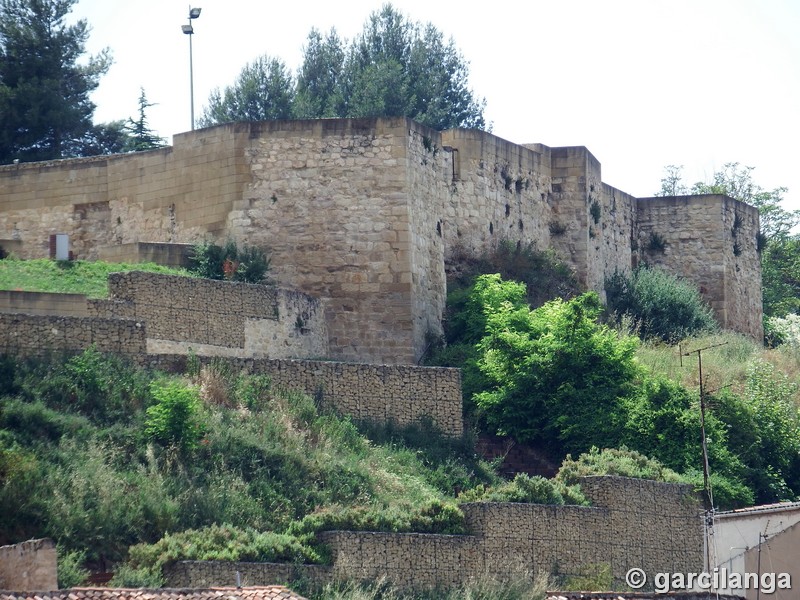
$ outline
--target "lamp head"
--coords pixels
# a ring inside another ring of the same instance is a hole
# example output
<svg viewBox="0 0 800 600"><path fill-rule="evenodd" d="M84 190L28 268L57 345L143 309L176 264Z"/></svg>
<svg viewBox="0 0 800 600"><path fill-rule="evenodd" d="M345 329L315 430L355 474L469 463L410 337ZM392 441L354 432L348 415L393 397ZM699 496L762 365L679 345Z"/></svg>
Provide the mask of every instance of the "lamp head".
<svg viewBox="0 0 800 600"><path fill-rule="evenodd" d="M193 34L193 28L191 24L186 24L188 25L182 25L182 32L189 35Z"/></svg>
<svg viewBox="0 0 800 600"><path fill-rule="evenodd" d="M190 8L189 18L191 19L195 19L199 17L202 9L200 8Z"/></svg>

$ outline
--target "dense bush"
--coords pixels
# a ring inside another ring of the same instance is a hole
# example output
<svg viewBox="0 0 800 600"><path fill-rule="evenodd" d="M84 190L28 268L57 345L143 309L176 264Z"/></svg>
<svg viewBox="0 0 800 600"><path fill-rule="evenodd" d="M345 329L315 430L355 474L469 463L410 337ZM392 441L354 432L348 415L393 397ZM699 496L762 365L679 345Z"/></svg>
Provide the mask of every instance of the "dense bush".
<svg viewBox="0 0 800 600"><path fill-rule="evenodd" d="M184 560L208 560L254 562L319 562L319 556L291 535L258 531L253 528L214 524L201 529L193 529L171 534L167 534L154 544L136 544L129 549L129 566L139 569L144 567L158 569L169 563Z"/></svg>
<svg viewBox="0 0 800 600"><path fill-rule="evenodd" d="M482 484L459 495L458 499L460 503L473 502L506 502L529 503L552 505L585 505L589 504L577 485L566 485L561 480L549 479L539 476L529 476L521 472L511 481L495 486L486 486Z"/></svg>
<svg viewBox="0 0 800 600"><path fill-rule="evenodd" d="M151 393L156 402L146 409L146 433L154 440L166 445L175 445L182 449L191 449L196 447L205 429L200 413L200 400L198 390L177 381L158 382L154 380L151 384Z"/></svg>
<svg viewBox="0 0 800 600"><path fill-rule="evenodd" d="M51 409L65 413L76 413L90 418L93 422L107 424L131 419L151 401L147 379L122 358L102 354L93 346L85 351L62 361L28 361L14 367L14 387L25 400L39 401Z"/></svg>
<svg viewBox="0 0 800 600"><path fill-rule="evenodd" d="M765 337L769 345L773 347L781 345L784 345L792 351L800 353L800 314L788 314L784 317L770 317L765 319Z"/></svg>
<svg viewBox="0 0 800 600"><path fill-rule="evenodd" d="M77 587L84 583L90 575L90 571L84 568L86 557L86 551L69 551L62 547L57 549L57 581L59 589L63 589Z"/></svg>
<svg viewBox="0 0 800 600"><path fill-rule="evenodd" d="M444 337L433 345L433 349L426 358L426 364L462 368L463 390L469 417L472 406L468 403L472 396L482 385L482 378L475 365L477 357L476 343L484 336L485 318L480 306L470 299L472 287L480 275L498 273L503 279L518 281L526 284L523 293L527 304L537 307L557 297L570 298L579 294L581 289L571 269L550 250L538 251L533 244L525 245L504 241L492 250L477 256L469 254L457 247L454 251L451 262L453 266L448 276L448 291L446 312L444 320Z"/></svg>
<svg viewBox="0 0 800 600"><path fill-rule="evenodd" d="M270 267L270 259L268 253L262 248L244 245L241 249L233 240L228 240L224 246L204 242L195 245L190 256L190 270L202 277L218 280L228 280L252 283L264 283Z"/></svg>
<svg viewBox="0 0 800 600"><path fill-rule="evenodd" d="M646 368L635 357L639 340L610 330L597 322L601 311L596 296L589 294L565 302L558 299L532 311L527 305L524 284L503 281L498 275L479 276L469 289L458 292L457 311L451 319L461 332L468 358L463 368L466 406L481 427L545 447L554 456L585 452L592 447L628 447L658 460L663 466L686 475L689 481L701 486L703 461L698 393ZM720 508L733 508L751 503L793 499L800 493L800 436L797 432L797 385L761 366L734 390L722 383L721 389L706 397L706 438L715 498ZM724 369L730 362L752 361L753 345L735 342L719 350ZM720 367L720 358L712 354L712 363Z"/></svg>
<svg viewBox="0 0 800 600"><path fill-rule="evenodd" d="M499 243L494 249L477 256L469 255L457 246L451 261L453 265L448 289L468 289L480 275L498 273L503 279L517 281L525 284L527 303L535 308L555 298L567 299L576 296L582 291L574 273L568 265L557 257L552 250L538 250L533 243L525 245L506 240Z"/></svg>
<svg viewBox="0 0 800 600"><path fill-rule="evenodd" d="M631 274L617 273L605 281L608 310L612 319L619 322L626 317L632 321L635 330L642 339L657 338L667 342L676 342L701 332L715 330L717 326L711 310L703 301L697 289L691 285L664 271L653 268L638 268Z"/></svg>
<svg viewBox="0 0 800 600"><path fill-rule="evenodd" d="M657 460L649 458L641 453L623 447L618 449L611 448L600 450L595 446L587 452L582 454L575 459L568 455L562 464L556 476L555 480L569 486L578 485L581 477L596 476L617 476L675 483L686 482L681 475L666 467Z"/></svg>
<svg viewBox="0 0 800 600"><path fill-rule="evenodd" d="M554 300L533 311L524 304L524 285L511 282L503 282L497 274L478 277L472 295L482 308L486 320L485 335L477 345L479 356L476 365L486 381L484 390L475 394L474 401L484 413L486 421L497 433L510 435L519 441L558 442L565 452L583 451L617 437L625 416L621 409L620 399L630 393L638 368L633 359L637 342L635 338L621 336L596 321L602 309L597 294L588 293L569 301Z"/></svg>
<svg viewBox="0 0 800 600"><path fill-rule="evenodd" d="M307 515L289 526L287 532L303 540L312 541L316 532L338 530L459 534L465 533L464 515L454 503L433 500L423 505L393 510L377 506L362 506L344 507L332 505Z"/></svg>

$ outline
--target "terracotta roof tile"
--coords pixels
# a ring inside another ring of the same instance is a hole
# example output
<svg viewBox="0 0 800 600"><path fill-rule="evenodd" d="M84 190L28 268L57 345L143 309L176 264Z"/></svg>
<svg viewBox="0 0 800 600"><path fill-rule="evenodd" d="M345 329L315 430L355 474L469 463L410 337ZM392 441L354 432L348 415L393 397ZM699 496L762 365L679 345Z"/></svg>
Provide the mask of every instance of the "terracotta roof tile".
<svg viewBox="0 0 800 600"><path fill-rule="evenodd" d="M284 586L267 586L262 587L191 589L137 589L115 588L76 588L46 592L42 591L22 592L0 590L0 600L306 600L305 598L293 592Z"/></svg>

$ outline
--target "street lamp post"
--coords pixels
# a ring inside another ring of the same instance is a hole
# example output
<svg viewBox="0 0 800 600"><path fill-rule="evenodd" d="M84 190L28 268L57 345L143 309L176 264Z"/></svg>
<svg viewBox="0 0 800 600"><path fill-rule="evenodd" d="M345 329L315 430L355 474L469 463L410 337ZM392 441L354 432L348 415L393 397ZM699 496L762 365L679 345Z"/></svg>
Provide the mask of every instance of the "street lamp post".
<svg viewBox="0 0 800 600"><path fill-rule="evenodd" d="M182 33L189 35L190 81L190 103L191 125L191 129L195 130L194 107L193 80L193 67L192 44L193 27L192 20L198 18L201 12L201 8L192 8L190 5L189 20L188 24L182 26Z"/></svg>

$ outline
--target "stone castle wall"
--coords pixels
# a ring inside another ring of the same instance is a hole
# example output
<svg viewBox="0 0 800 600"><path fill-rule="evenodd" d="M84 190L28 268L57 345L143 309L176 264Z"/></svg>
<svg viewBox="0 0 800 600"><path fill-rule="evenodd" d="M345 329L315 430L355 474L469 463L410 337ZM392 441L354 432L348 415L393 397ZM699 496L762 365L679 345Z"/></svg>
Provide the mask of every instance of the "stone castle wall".
<svg viewBox="0 0 800 600"><path fill-rule="evenodd" d="M439 333L446 292L445 265L460 253L481 253L504 241L554 249L574 270L580 282L603 294L605 279L617 271L628 271L635 262L657 263L700 286L725 326L758 337L761 325L760 265L753 245L758 225L755 210L728 198L713 196L689 202L680 199L636 199L603 183L600 162L584 147L550 148L540 144L518 145L476 130L433 131L405 118L311 120L229 124L175 136L175 147L117 156L0 167L0 245L7 239L26 257L46 255L47 236L56 232L69 233L78 258L127 255L135 242L195 242L203 238L221 242L227 238L272 249L273 278L324 300L331 359L413 364L421 359L432 337ZM664 256L648 255L646 241L658 230L670 238Z"/></svg>
<svg viewBox="0 0 800 600"><path fill-rule="evenodd" d="M657 572L700 572L703 564L703 531L700 505L689 486L615 477L591 477L582 480L581 485L594 506L588 507L501 503L475 503L462 505L471 535L405 534L366 532L323 532L318 538L332 548L333 563L331 568L305 567L316 580L330 578L374 581L384 576L395 584L408 588L446 588L460 584L474 576L486 573L498 578L534 577L538 574L580 575L585 567L610 565L616 590L624 586L625 572L634 567L644 569L650 582ZM180 563L167 570L168 584L174 586L226 584L242 563ZM265 584L273 581L260 580L257 567L247 571L254 584ZM274 569L264 571L266 576L274 576Z"/></svg>
<svg viewBox="0 0 800 600"><path fill-rule="evenodd" d="M174 136L174 146L139 153L13 165L0 168L0 239L22 241L21 255L25 258L47 256L49 235L53 233L68 233L76 259L96 259L100 247L139 242L195 241L208 234L223 235L233 199L241 197L246 184L250 181L250 171L244 157L244 150L250 131L246 125L228 125L198 134L191 132Z"/></svg>
<svg viewBox="0 0 800 600"><path fill-rule="evenodd" d="M0 546L0 590L31 591L50 591L58 589L57 576L57 558L56 547L53 541L49 539L35 539L12 545Z"/></svg>
<svg viewBox="0 0 800 600"><path fill-rule="evenodd" d="M757 242L759 227L758 212L756 208L721 195L697 195L661 198L641 198L636 201L638 218L637 245L637 261L657 266L686 279L698 287L704 299L709 303L722 327L736 330L761 340L763 336L761 293L761 266Z"/></svg>
<svg viewBox="0 0 800 600"><path fill-rule="evenodd" d="M270 275L283 285L290 285L325 300L332 359L414 363L419 356L413 333L413 282L407 189L407 139L409 123L406 119L279 121L252 124L253 140L246 153L253 178L242 199L234 204L226 230L235 238L271 248L273 269Z"/></svg>

